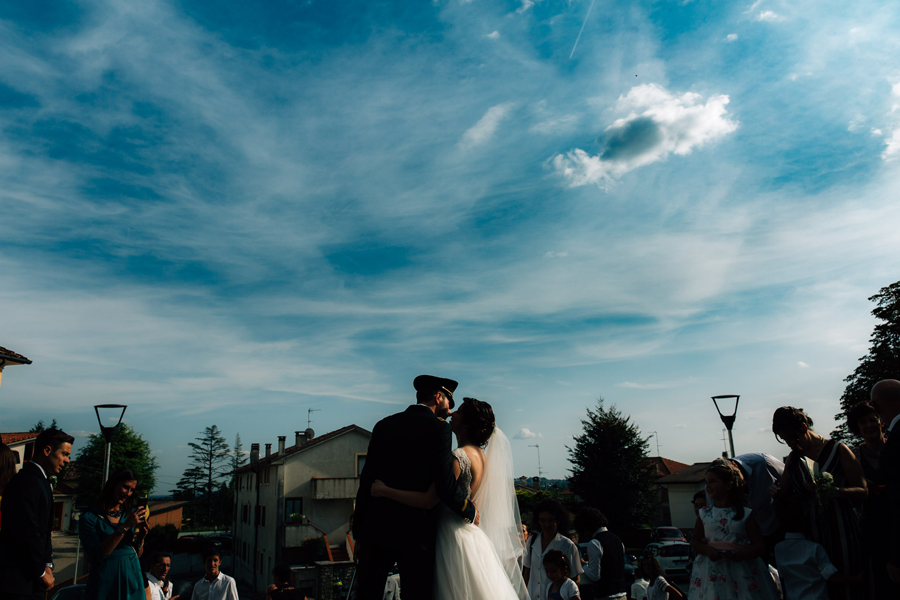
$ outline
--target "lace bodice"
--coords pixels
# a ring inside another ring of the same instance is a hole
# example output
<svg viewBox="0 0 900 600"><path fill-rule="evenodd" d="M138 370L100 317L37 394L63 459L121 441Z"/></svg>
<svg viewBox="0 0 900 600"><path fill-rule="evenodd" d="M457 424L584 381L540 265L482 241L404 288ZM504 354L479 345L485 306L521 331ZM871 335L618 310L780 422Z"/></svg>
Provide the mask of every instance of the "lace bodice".
<svg viewBox="0 0 900 600"><path fill-rule="evenodd" d="M472 469L471 462L465 450L461 448L457 448L452 451L454 455L458 460L461 472L457 482L459 486L466 490L467 497L471 497Z"/></svg>

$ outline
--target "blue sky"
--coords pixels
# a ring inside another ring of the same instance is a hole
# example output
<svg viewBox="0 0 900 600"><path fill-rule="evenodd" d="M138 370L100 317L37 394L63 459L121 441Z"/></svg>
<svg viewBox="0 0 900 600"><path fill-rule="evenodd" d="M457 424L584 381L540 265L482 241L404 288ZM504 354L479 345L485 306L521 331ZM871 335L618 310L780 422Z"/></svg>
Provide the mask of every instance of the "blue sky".
<svg viewBox="0 0 900 600"><path fill-rule="evenodd" d="M94 403L127 403L126 419L150 442L161 464L158 491L170 489L186 465L187 443L208 424L261 444L304 428L309 407L318 433L355 423L366 428L413 400L412 378L425 372L459 379L459 394L489 401L513 441L518 472L536 472L536 442L546 476L566 476L568 443L599 396L628 414L645 433L658 432L663 456L690 463L714 458L724 447L710 395L741 393L736 450L785 454L768 430L773 409L784 404L803 406L827 434L846 378L863 354L874 323L866 297L898 279L900 160L900 24L894 3L665 1L439 0L432 2L146 2L19 3L0 6L0 344L32 358L33 366L7 368L0 393L3 431L18 431L51 417L80 437L95 430Z"/></svg>

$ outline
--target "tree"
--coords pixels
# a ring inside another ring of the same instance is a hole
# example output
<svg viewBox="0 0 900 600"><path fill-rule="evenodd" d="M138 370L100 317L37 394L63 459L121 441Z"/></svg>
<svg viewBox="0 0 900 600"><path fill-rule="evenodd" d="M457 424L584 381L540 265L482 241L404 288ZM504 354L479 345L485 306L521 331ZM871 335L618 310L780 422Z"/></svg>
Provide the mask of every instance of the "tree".
<svg viewBox="0 0 900 600"><path fill-rule="evenodd" d="M133 471L138 480L136 496L147 496L155 487L155 472L158 467L156 458L151 455L150 445L130 425L122 424L112 442L110 458L110 473L119 468L127 468ZM103 465L106 443L101 434L91 434L88 438L87 443L79 448L75 462L79 477L79 504L91 504L96 500L102 487Z"/></svg>
<svg viewBox="0 0 900 600"><path fill-rule="evenodd" d="M247 462L247 458L243 454L243 448L239 432L235 435L235 440L230 461L230 465L231 471L237 470ZM231 486L233 486L233 477Z"/></svg>
<svg viewBox="0 0 900 600"><path fill-rule="evenodd" d="M587 419L581 421L585 432L575 438L574 448L568 448L571 464L570 489L584 501L585 505L597 508L607 516L612 529L627 530L649 522L655 509L656 495L653 488L655 472L647 467L648 439L642 437L638 428L613 405L608 408L604 407L603 399L599 397L596 410L587 409Z"/></svg>
<svg viewBox="0 0 900 600"><path fill-rule="evenodd" d="M40 433L48 429L45 425L43 420L41 418L29 431L29 433ZM57 422L55 417L49 427L51 429L57 428Z"/></svg>
<svg viewBox="0 0 900 600"><path fill-rule="evenodd" d="M875 327L870 339L870 346L868 354L860 358L860 365L843 381L848 382L840 401L842 411L834 416L839 425L831 434L832 438L847 442L858 441L858 437L848 430L846 424L847 414L852 406L870 400L870 390L875 383L883 379L894 379L900 377L900 281L883 288L868 300L877 303L872 313L880 322Z"/></svg>
<svg viewBox="0 0 900 600"><path fill-rule="evenodd" d="M205 428L200 437L196 438L196 442L188 443L192 450L190 467L199 469L203 472L205 481L202 486L206 500L206 523L212 522L212 510L213 496L228 467L230 456L229 447L222 433L215 424Z"/></svg>

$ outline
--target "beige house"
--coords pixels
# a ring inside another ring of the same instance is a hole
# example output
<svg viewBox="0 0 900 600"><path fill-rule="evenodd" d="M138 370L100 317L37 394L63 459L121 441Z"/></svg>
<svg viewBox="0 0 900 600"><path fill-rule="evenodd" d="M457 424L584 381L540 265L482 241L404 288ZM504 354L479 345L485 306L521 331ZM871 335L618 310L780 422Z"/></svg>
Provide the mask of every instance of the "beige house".
<svg viewBox="0 0 900 600"><path fill-rule="evenodd" d="M270 444L266 444L265 454L260 457L259 444L252 444L250 464L235 470L234 577L262 593L270 583L272 567L280 563L297 565L304 559L303 542L310 538L326 537L333 555L345 556L343 549L358 488L358 478L364 464L371 433L354 424L318 437L311 437L312 431L295 432L295 445L285 448L285 436L279 436L277 450L273 453Z"/></svg>
<svg viewBox="0 0 900 600"><path fill-rule="evenodd" d="M705 475L707 469L711 463L706 462L692 464L673 473L660 478L655 483L661 487L667 490L669 510L671 517L671 525L677 527L686 533L694 528L696 519L691 502L695 493L705 489L706 482Z"/></svg>
<svg viewBox="0 0 900 600"><path fill-rule="evenodd" d="M76 493L74 487L76 483L71 476L73 472L70 468L66 473L69 477L64 481L58 481L53 491L54 505L54 531L67 531L71 525ZM17 472L21 469L25 461L30 460L34 452L34 447L38 432L17 432L15 433L0 433L0 440L10 448L16 455L16 468Z"/></svg>

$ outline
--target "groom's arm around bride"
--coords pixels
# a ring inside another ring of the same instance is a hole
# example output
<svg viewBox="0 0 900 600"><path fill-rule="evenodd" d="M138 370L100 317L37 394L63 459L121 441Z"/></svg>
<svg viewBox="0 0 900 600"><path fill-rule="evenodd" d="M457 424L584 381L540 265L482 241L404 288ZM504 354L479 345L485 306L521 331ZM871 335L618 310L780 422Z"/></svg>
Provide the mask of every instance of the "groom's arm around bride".
<svg viewBox="0 0 900 600"><path fill-rule="evenodd" d="M404 600L429 600L432 596L437 507L431 510L410 507L386 498L371 497L370 489L376 478L396 489L424 492L433 484L439 497L451 511L470 522L476 520L476 508L466 499L466 492L458 487L452 466L451 429L443 420L453 406L453 392L457 386L455 381L429 376L419 376L414 382L418 403L409 407L404 411L381 420L374 428L360 482L354 517L354 536L359 541L358 600L381 599L388 571L396 560L401 570L401 587Z"/></svg>

